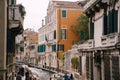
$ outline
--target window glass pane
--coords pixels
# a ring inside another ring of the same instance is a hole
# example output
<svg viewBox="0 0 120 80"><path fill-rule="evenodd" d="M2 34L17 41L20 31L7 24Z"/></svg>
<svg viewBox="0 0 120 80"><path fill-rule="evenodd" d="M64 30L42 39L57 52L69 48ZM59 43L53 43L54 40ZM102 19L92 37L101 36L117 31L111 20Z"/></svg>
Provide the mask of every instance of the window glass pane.
<svg viewBox="0 0 120 80"><path fill-rule="evenodd" d="M60 51L64 51L64 44L59 44L58 47L59 52Z"/></svg>
<svg viewBox="0 0 120 80"><path fill-rule="evenodd" d="M66 16L66 10L62 10L62 17L65 18Z"/></svg>
<svg viewBox="0 0 120 80"><path fill-rule="evenodd" d="M61 39L66 39L66 29L61 29Z"/></svg>

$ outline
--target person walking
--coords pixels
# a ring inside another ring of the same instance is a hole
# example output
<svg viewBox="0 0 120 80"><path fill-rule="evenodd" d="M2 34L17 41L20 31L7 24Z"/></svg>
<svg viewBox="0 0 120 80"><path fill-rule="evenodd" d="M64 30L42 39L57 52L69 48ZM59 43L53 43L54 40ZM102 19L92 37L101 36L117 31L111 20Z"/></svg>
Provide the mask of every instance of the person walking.
<svg viewBox="0 0 120 80"><path fill-rule="evenodd" d="M18 72L16 78L16 80L22 80L22 76L21 76L20 72Z"/></svg>
<svg viewBox="0 0 120 80"><path fill-rule="evenodd" d="M70 80L74 80L73 74L71 72L70 79Z"/></svg>
<svg viewBox="0 0 120 80"><path fill-rule="evenodd" d="M30 80L29 73L28 69L25 74L25 80Z"/></svg>
<svg viewBox="0 0 120 80"><path fill-rule="evenodd" d="M63 75L64 79L65 80L70 80L68 75L67 74L66 72L64 76Z"/></svg>

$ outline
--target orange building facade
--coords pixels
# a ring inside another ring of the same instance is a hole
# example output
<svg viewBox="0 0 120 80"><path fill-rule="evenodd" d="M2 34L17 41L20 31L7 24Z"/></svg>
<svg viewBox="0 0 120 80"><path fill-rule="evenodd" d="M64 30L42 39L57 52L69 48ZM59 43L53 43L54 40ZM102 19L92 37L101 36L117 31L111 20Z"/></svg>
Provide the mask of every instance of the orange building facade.
<svg viewBox="0 0 120 80"><path fill-rule="evenodd" d="M41 28L39 29L38 38L38 61L39 65L50 67L56 68L62 66L63 66L63 60L62 62L61 58L66 51L70 49L71 49L73 41L79 40L79 37L72 32L71 27L73 25L77 24L77 20L81 13L82 15L82 8L79 7L78 2L59 1L55 1L51 0L48 5L47 14L45 18L45 23L43 20L42 23L43 23Z"/></svg>
<svg viewBox="0 0 120 80"><path fill-rule="evenodd" d="M59 9L57 12L57 22L58 20L57 29L58 33L57 34L58 38L57 36L58 42L58 44L63 44L64 46L64 51L59 51L58 53L59 57L62 56L62 53L67 51L67 50L71 49L73 41L75 41L79 40L79 37L75 35L77 34L73 33L72 29L71 31L71 26L78 23L77 20L77 19L80 15L81 13L82 15L82 10L78 9L71 9L73 8L69 9L65 8L63 9ZM62 11L66 11L66 17L62 17L62 13L63 15ZM64 31L63 34L61 30L65 30L65 34L66 32L65 37L66 38L63 37L62 39L62 33L64 36Z"/></svg>

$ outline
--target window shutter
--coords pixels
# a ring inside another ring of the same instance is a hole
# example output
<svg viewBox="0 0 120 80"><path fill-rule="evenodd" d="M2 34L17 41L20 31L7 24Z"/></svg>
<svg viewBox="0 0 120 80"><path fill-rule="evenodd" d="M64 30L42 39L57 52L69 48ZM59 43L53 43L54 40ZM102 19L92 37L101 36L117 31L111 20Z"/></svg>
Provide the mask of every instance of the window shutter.
<svg viewBox="0 0 120 80"><path fill-rule="evenodd" d="M64 52L64 45L62 45L62 49Z"/></svg>
<svg viewBox="0 0 120 80"><path fill-rule="evenodd" d="M62 28L60 31L60 39L62 39Z"/></svg>
<svg viewBox="0 0 120 80"><path fill-rule="evenodd" d="M114 16L113 23L114 21L114 26L113 29L114 27L114 32L118 32L118 11L114 11Z"/></svg>
<svg viewBox="0 0 120 80"><path fill-rule="evenodd" d="M84 31L80 31L80 39L83 40L84 40L85 35L84 37Z"/></svg>
<svg viewBox="0 0 120 80"><path fill-rule="evenodd" d="M42 45L40 45L40 52L42 52Z"/></svg>
<svg viewBox="0 0 120 80"><path fill-rule="evenodd" d="M92 22L90 22L90 39L94 39L94 23Z"/></svg>
<svg viewBox="0 0 120 80"><path fill-rule="evenodd" d="M107 33L107 16L108 15L104 14L103 21L103 35L106 35Z"/></svg>
<svg viewBox="0 0 120 80"><path fill-rule="evenodd" d="M64 35L66 40L66 29L64 29L65 33Z"/></svg>
<svg viewBox="0 0 120 80"><path fill-rule="evenodd" d="M43 45L43 52L45 52L46 47L47 46Z"/></svg>
<svg viewBox="0 0 120 80"><path fill-rule="evenodd" d="M54 39L56 39L56 30L54 30Z"/></svg>
<svg viewBox="0 0 120 80"><path fill-rule="evenodd" d="M15 4L16 0L11 0L11 4Z"/></svg>
<svg viewBox="0 0 120 80"><path fill-rule="evenodd" d="M56 44L52 45L52 51L55 52L56 50Z"/></svg>
<svg viewBox="0 0 120 80"><path fill-rule="evenodd" d="M113 26L114 20L113 22L114 16L114 10L110 10L112 11L109 11L108 18L108 33L113 33L114 31L114 24Z"/></svg>
<svg viewBox="0 0 120 80"><path fill-rule="evenodd" d="M38 46L38 52L41 52L41 46L42 45Z"/></svg>
<svg viewBox="0 0 120 80"><path fill-rule="evenodd" d="M54 44L54 51L56 51L56 44Z"/></svg>
<svg viewBox="0 0 120 80"><path fill-rule="evenodd" d="M66 16L66 10L62 10L62 17L65 18Z"/></svg>

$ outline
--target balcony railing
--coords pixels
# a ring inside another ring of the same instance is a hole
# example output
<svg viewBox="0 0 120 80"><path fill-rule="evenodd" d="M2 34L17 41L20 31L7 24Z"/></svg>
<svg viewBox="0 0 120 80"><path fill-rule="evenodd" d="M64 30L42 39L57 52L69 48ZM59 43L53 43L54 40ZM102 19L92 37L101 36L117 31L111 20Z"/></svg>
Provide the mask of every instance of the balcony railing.
<svg viewBox="0 0 120 80"><path fill-rule="evenodd" d="M94 47L94 40L90 39L92 40L85 41L84 43L78 45L78 48L81 49L89 49Z"/></svg>
<svg viewBox="0 0 120 80"><path fill-rule="evenodd" d="M114 46L118 41L119 43L119 37L120 39L119 33L111 33L113 34L106 35L101 37L101 42L102 46Z"/></svg>
<svg viewBox="0 0 120 80"><path fill-rule="evenodd" d="M12 29L10 28L15 28L19 27L20 24L23 24L23 19L24 19L22 15L21 14L19 7L21 6L18 5L9 5L9 28Z"/></svg>

